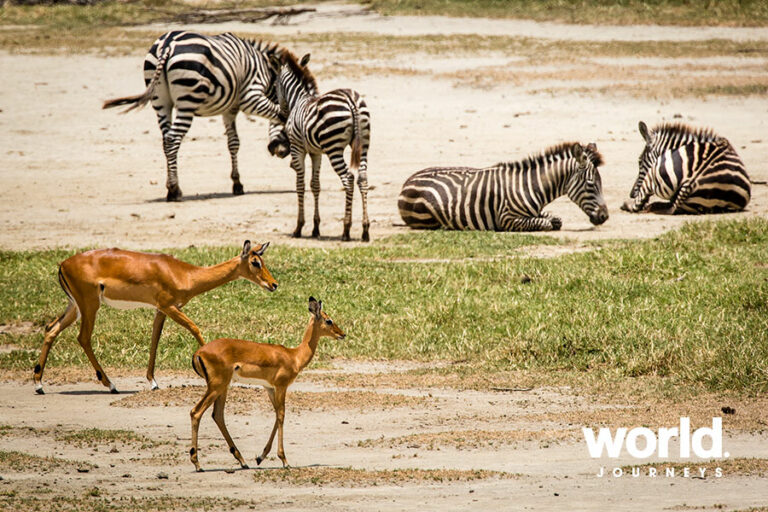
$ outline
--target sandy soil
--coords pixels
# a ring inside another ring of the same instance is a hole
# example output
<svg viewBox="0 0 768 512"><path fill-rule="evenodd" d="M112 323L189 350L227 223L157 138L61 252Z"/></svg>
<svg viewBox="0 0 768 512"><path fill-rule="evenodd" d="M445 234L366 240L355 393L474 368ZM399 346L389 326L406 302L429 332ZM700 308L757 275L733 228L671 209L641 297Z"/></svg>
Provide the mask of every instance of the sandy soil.
<svg viewBox="0 0 768 512"><path fill-rule="evenodd" d="M631 458L592 460L588 455L576 424L525 421L531 415L572 411L592 411L604 406L565 390L543 389L505 393L430 388L414 389L376 389L377 393L419 397L425 403L417 408L379 406L392 400L350 405L326 400L324 407L292 404L289 393L286 422L286 452L290 463L300 471L350 467L369 471L412 468L497 471L514 474L513 478L490 478L466 482L429 482L380 485L351 484L341 480L323 485L254 482L255 471L282 471L274 453L260 468L226 473L237 466L209 415L201 423L201 463L208 471L198 475L189 461L189 406L163 405L127 408L109 404L133 399L137 390L150 395L141 377L116 378L122 397L109 394L93 383L49 385L46 396L35 395L30 384L0 383L1 450L56 457L69 463L50 464L41 478L40 469L23 471L0 468L0 492L49 499L53 496L85 496L96 486L103 500L128 496L144 500L166 497L222 497L239 499L280 510L303 510L327 504L337 510L456 510L482 506L491 510L667 510L681 507L741 509L765 503L764 478L726 473L722 478L648 477L597 478L599 470L634 464ZM228 426L248 462L254 466L273 421L271 412L260 406L253 412L233 410L227 416ZM416 433L446 432L461 439L465 430L479 430L502 434L509 431L544 432L532 441L482 443L468 446L445 442L431 446L417 440L404 444L388 440ZM160 443L152 448L136 443L67 441L61 437L88 429L127 429ZM764 434L731 433L723 440L732 457L768 457ZM346 390L303 378L293 388L299 396ZM180 392L179 385L200 384L198 379L163 376L162 385ZM372 371L357 362L343 371ZM262 391L251 390L253 400L268 400ZM698 467L694 460L689 465L695 473ZM247 510L253 505L241 505L236 510ZM88 464L97 466L80 473Z"/></svg>
<svg viewBox="0 0 768 512"><path fill-rule="evenodd" d="M197 118L181 148L179 176L185 202L165 204L165 163L155 119L151 109L122 116L99 108L102 100L140 91L142 55L104 59L97 56L24 56L1 54L0 121L0 248L23 249L53 247L116 246L135 248L179 247L194 244L236 244L245 238L314 245L338 245L344 204L339 180L325 160L322 174L321 233L330 238L296 241L290 238L296 216L295 178L288 161L271 158L265 148L266 122L239 117L241 175L247 194L238 198L230 195L229 160L222 124L219 118ZM502 160L514 160L565 140L595 141L607 161L601 172L611 217L605 225L594 228L580 210L563 197L548 208L565 219L560 236L580 241L598 238L653 236L692 218L626 214L618 210L632 184L642 143L636 128L639 119L651 123L675 119L712 127L729 138L740 152L753 179L766 181L768 172L764 164L768 151L766 104L762 97L716 97L657 101L599 94L549 93L531 94L526 87L502 82L490 90L456 85L453 80L427 75L399 75L335 76L333 62L324 62L322 47L295 48L295 52L312 51L319 63L314 69L323 90L350 85L364 94L372 114L372 146L369 157L370 209L374 239L404 230L395 202L402 182L414 171L433 165L489 165ZM647 33L664 39L712 37L712 29L647 27L554 27L529 22L386 17L365 15L349 18L340 15L338 10L299 17L291 25L214 25L201 27L212 33L227 29L273 33L277 41L284 32L353 29L395 33L433 33L437 27L446 32L501 27L499 33L517 33L520 26L536 37L636 39ZM509 57L489 55L466 56L430 55L401 54L385 64L399 70L424 66L439 72L509 64ZM659 74L678 65L675 59L598 59L599 63L611 62L629 69L659 68ZM767 187L757 185L748 211L738 216L764 215L768 208ZM764 29L717 29L718 36L739 39L768 37ZM764 58L758 56L740 58L733 65L765 66ZM361 236L359 195L355 203L353 237ZM577 87L564 67L564 82L552 81L551 86ZM606 86L598 81L587 84L593 88ZM311 219L310 198L306 209Z"/></svg>

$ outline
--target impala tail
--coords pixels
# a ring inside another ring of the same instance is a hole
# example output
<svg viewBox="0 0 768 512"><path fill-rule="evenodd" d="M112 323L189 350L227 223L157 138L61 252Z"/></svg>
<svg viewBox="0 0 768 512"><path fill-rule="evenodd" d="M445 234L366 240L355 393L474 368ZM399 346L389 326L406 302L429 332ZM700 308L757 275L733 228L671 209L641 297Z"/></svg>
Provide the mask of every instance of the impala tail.
<svg viewBox="0 0 768 512"><path fill-rule="evenodd" d="M126 105L131 105L120 113L126 113L132 110L144 107L152 98L154 94L154 90L164 70L167 59L170 54L171 48L167 47L158 61L155 71L144 92L137 95L118 98L105 101L102 108L105 109Z"/></svg>

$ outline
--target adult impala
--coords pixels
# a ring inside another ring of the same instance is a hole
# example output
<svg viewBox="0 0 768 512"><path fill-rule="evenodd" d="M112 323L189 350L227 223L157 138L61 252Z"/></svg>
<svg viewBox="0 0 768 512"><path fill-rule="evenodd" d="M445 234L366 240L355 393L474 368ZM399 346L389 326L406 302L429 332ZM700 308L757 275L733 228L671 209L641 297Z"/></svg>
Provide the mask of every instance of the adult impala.
<svg viewBox="0 0 768 512"><path fill-rule="evenodd" d="M321 337L331 337L341 341L346 335L322 310L322 303L309 297L309 311L312 315L299 346L294 348L235 339L217 339L198 349L192 360L194 371L206 380L207 389L203 397L191 411L192 443L190 458L197 471L202 471L198 459L197 441L200 418L213 403L213 418L229 446L230 451L244 469L248 467L225 426L224 411L228 388L232 381L258 384L265 388L275 410L276 418L270 437L262 453L257 459L257 464L261 463L270 452L276 431L278 432L278 455L284 466L288 466L283 447L283 427L286 392L301 370L311 362Z"/></svg>
<svg viewBox="0 0 768 512"><path fill-rule="evenodd" d="M167 316L191 332L201 346L206 344L198 327L180 310L188 301L200 294L237 279L245 278L272 292L277 288L277 283L266 267L262 257L269 243L253 246L246 240L240 255L222 263L208 267L199 267L176 259L170 255L133 252L117 249L92 250L72 256L60 264L58 276L60 284L70 301L64 313L46 326L44 341L39 361L34 370L36 393L43 394L42 377L48 354L58 334L72 324L78 318L82 318L78 340L96 372L96 378L113 393L118 392L96 359L91 346L91 338L97 312L102 303L121 309L145 307L156 309L151 341L147 378L153 390L158 387L154 377L156 349Z"/></svg>

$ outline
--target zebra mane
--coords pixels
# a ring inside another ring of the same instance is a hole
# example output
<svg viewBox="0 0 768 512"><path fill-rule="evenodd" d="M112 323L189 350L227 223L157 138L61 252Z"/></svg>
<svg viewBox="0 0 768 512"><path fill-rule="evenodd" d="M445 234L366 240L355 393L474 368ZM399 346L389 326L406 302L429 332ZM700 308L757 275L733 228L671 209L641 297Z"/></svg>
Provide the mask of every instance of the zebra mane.
<svg viewBox="0 0 768 512"><path fill-rule="evenodd" d="M532 154L520 162L521 164L529 167L533 167L547 163L572 157L572 148L576 142L567 142L552 146L537 154ZM594 144L584 145L579 143L590 159L593 165L597 168L603 164L603 158L597 148Z"/></svg>
<svg viewBox="0 0 768 512"><path fill-rule="evenodd" d="M319 89L315 77L307 67L302 67L299 62L299 59L291 51L284 49L281 56L282 63L286 65L291 69L292 73L298 77L303 85L315 94Z"/></svg>
<svg viewBox="0 0 768 512"><path fill-rule="evenodd" d="M281 48L278 43L269 41L248 39L247 41L253 46L255 50L264 53L268 55L273 54L278 56L284 51L288 51Z"/></svg>
<svg viewBox="0 0 768 512"><path fill-rule="evenodd" d="M689 137L699 142L705 142L716 141L722 138L715 133L711 128L695 128L684 123L676 122L665 122L654 126L653 131L657 136L674 137Z"/></svg>

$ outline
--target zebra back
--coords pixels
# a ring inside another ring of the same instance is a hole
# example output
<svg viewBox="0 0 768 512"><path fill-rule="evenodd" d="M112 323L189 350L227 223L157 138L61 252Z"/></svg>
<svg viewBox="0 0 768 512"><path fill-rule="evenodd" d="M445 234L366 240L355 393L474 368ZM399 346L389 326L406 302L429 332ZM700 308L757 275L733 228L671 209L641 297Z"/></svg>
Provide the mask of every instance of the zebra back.
<svg viewBox="0 0 768 512"><path fill-rule="evenodd" d="M404 183L398 202L400 214L406 224L414 228L433 229L437 228L467 230L516 230L517 220L541 217L543 207L565 193L585 211L595 223L602 223L607 217L607 209L603 200L600 174L597 168L603 161L594 143L584 147L577 143L568 143L552 147L539 154L520 161L501 163L483 169L460 167L425 169L414 174Z"/></svg>

